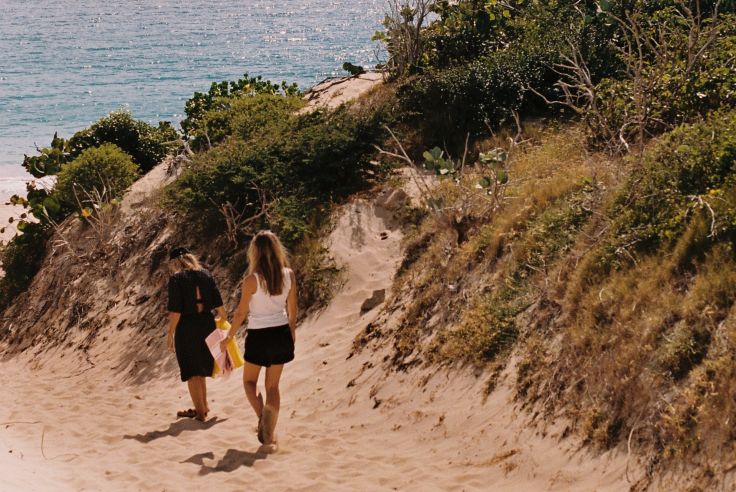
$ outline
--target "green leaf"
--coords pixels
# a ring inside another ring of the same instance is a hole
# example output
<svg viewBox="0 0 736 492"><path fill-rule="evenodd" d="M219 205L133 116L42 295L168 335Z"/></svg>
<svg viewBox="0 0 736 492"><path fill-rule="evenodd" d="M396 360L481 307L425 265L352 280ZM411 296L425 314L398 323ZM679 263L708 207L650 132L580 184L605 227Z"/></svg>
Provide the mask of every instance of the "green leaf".
<svg viewBox="0 0 736 492"><path fill-rule="evenodd" d="M51 196L44 198L42 203L43 207L48 211L51 216L57 213L61 210L61 206L57 199Z"/></svg>
<svg viewBox="0 0 736 492"><path fill-rule="evenodd" d="M600 0L597 4L597 11L600 13L607 13L610 9L611 6L609 1L607 0Z"/></svg>

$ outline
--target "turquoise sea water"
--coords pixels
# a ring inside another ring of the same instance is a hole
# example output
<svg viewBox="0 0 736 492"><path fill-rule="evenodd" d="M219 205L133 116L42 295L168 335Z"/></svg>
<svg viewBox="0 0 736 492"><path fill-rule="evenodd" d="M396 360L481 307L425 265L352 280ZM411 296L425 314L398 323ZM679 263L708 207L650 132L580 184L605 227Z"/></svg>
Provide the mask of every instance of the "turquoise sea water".
<svg viewBox="0 0 736 492"><path fill-rule="evenodd" d="M180 121L185 101L196 91L206 91L212 81L237 78L245 72L278 81L287 80L306 88L328 76L343 74L341 67L344 61L370 66L376 63L376 45L369 39L383 17L385 0L287 0L277 1L231 0L0 0L0 190L22 172L20 165L24 153L33 153L34 144L47 147L55 130L66 137L115 109L126 106L137 117L156 123L160 120Z"/></svg>

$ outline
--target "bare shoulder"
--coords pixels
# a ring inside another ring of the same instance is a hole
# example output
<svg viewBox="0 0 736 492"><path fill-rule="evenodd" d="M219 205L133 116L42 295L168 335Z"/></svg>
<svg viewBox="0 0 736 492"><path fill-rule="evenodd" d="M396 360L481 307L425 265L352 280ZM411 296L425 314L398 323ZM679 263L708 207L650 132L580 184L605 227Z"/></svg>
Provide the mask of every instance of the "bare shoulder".
<svg viewBox="0 0 736 492"><path fill-rule="evenodd" d="M249 274L244 278L243 283L243 287L244 291L252 293L257 290L257 280L254 274Z"/></svg>

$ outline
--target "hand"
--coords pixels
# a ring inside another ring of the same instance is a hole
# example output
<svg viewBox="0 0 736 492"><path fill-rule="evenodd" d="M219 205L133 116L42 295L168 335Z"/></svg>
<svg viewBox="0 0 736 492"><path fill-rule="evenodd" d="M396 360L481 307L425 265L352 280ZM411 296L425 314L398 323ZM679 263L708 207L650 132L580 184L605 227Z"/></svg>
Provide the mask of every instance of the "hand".
<svg viewBox="0 0 736 492"><path fill-rule="evenodd" d="M228 352L227 351L227 346L231 339L228 337L220 342L220 349L222 353Z"/></svg>
<svg viewBox="0 0 736 492"><path fill-rule="evenodd" d="M174 343L173 336L169 335L167 339L167 351L173 353L174 351Z"/></svg>

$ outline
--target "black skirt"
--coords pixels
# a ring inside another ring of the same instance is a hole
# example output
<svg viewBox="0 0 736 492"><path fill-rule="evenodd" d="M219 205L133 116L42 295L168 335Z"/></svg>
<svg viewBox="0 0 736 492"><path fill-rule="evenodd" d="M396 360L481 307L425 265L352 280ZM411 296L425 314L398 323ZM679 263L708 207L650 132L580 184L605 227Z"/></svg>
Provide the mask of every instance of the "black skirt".
<svg viewBox="0 0 736 492"><path fill-rule="evenodd" d="M244 352L244 359L248 362L257 365L267 367L274 365L286 364L294 359L294 343L289 324L275 327L258 329L248 329L246 333Z"/></svg>
<svg viewBox="0 0 736 492"><path fill-rule="evenodd" d="M175 350L180 370L181 380L186 381L195 376L211 377L214 369L214 360L205 340L215 329L214 315L210 312L195 314L186 314L182 315L175 331Z"/></svg>

